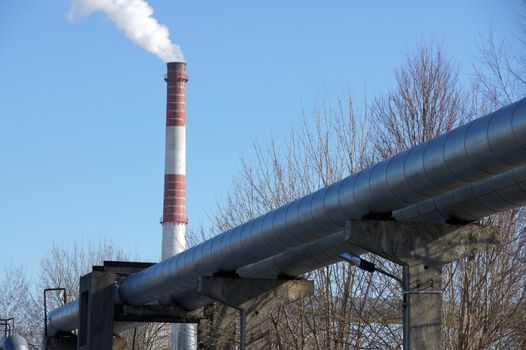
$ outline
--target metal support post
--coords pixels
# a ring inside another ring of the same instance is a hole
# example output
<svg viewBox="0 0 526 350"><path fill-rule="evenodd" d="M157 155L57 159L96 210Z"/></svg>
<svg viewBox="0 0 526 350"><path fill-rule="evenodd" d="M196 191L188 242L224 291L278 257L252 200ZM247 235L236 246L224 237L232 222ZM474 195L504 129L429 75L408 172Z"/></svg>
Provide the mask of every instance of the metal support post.
<svg viewBox="0 0 526 350"><path fill-rule="evenodd" d="M2 327L4 335L3 334L3 338L7 338L9 336L15 333L15 320L12 316L11 318L1 319L0 320L0 327Z"/></svg>
<svg viewBox="0 0 526 350"><path fill-rule="evenodd" d="M239 349L241 350L245 350L246 344L246 312L243 308L239 308L239 312L240 334L240 345Z"/></svg>
<svg viewBox="0 0 526 350"><path fill-rule="evenodd" d="M371 273L378 272L397 281L401 287L402 295L403 319L403 350L409 350L409 305L408 298L409 282L408 267L403 265L403 275L402 279L378 267L372 263L360 258L359 256L348 252L344 252L338 256L343 260L353 265Z"/></svg>
<svg viewBox="0 0 526 350"><path fill-rule="evenodd" d="M240 349L261 350L271 349L270 331L265 321L271 311L281 306L287 305L302 298L313 294L314 286L312 281L300 280L286 280L254 279L215 277L204 277L199 279L198 286L199 293L212 299L223 305L236 309L239 313L239 328L240 338L239 345ZM207 349L231 349L234 345L233 339L227 339L217 341L215 334L220 335L228 334L228 329L233 320L228 315L228 311L215 305L212 309L211 322L212 331L201 330L212 335L209 339L200 339L200 346Z"/></svg>

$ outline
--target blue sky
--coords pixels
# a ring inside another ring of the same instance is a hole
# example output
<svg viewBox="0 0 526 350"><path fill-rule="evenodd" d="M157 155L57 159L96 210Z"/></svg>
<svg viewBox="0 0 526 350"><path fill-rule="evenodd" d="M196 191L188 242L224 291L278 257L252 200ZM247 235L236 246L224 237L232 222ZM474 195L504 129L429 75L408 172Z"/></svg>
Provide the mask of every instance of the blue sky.
<svg viewBox="0 0 526 350"><path fill-rule="evenodd" d="M55 243L105 239L147 258L155 259L160 255L164 146L165 90L164 63L130 41L100 12L72 23L66 19L71 3L65 0L32 1L28 0L5 0L0 3L0 244L0 266L23 263L32 274L38 270L41 258ZM351 93L359 98L366 89L369 97L384 92L393 85L394 69L400 65L402 56L422 40L441 44L455 63L459 64L462 81L469 81L481 36L492 26L498 40L511 36L516 31L518 0L360 1L267 0L263 1L169 1L151 0L156 18L170 29L172 39L183 47L188 64L189 81L187 105L188 151L187 173L188 214L191 225L207 224L216 202L224 196L239 165L239 156L250 150L252 140L263 139L271 132L283 134L300 115L301 108L308 110L320 99Z"/></svg>

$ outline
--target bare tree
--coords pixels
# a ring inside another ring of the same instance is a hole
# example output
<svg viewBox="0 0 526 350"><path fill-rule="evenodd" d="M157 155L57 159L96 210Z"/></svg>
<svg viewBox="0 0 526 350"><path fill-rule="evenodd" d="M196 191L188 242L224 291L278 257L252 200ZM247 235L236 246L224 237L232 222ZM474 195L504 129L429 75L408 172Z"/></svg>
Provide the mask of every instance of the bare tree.
<svg viewBox="0 0 526 350"><path fill-rule="evenodd" d="M526 219L524 207L494 216L481 221L486 224L499 225L502 244L495 249L480 253L449 265L444 271L447 282L444 292L445 302L444 319L444 347L450 349L522 349L526 347L526 277L526 244L525 229ZM506 40L497 45L491 28L480 47L480 60L475 66L475 74L471 93L473 113L480 115L518 100L526 95L526 23L522 15L522 23L517 37ZM526 14L526 2L523 1L522 14Z"/></svg>
<svg viewBox="0 0 526 350"><path fill-rule="evenodd" d="M459 83L457 69L438 46L420 44L412 55L408 55L396 75L396 87L384 96L375 99L369 111L375 128L371 133L361 127L368 118L356 118L351 104L336 103L337 108L331 108L326 105L315 109L312 117L305 117L302 125L291 130L284 142L273 136L265 146L255 144L253 149L254 163L243 159L240 174L234 181L232 190L226 200L219 207L214 222L217 230L222 231L237 225L333 182L364 167L372 160L382 159L431 139L462 123L474 115L481 115L482 105L487 111L496 105L474 103L482 101L479 85L465 93ZM523 348L525 343L524 328L525 263L524 215L522 209L495 216L484 221L502 226L502 246L446 266L444 270L444 349ZM308 277L315 280L315 293L313 297L281 309L273 314L274 344L278 349L398 349L401 342L401 326L388 317L390 308L395 316L401 306L393 302L399 298L398 286L380 276L373 277L339 263L310 273ZM378 261L396 274L397 267L384 261Z"/></svg>
<svg viewBox="0 0 526 350"><path fill-rule="evenodd" d="M522 20L518 34L514 37L510 37L497 43L494 35L493 28L490 27L486 36L482 38L479 61L474 67L475 72L474 87L484 101L483 106L488 109L500 107L511 103L525 96L526 94L526 20L526 2L523 1L522 16Z"/></svg>
<svg viewBox="0 0 526 350"><path fill-rule="evenodd" d="M302 123L292 127L283 143L275 136L270 136L265 145L254 143L252 151L255 162L248 162L245 158L241 158L241 169L237 178L235 178L226 200L218 204L217 213L213 221L218 232L240 224L340 179L344 176L364 167L367 163L364 145L369 133L364 120L359 120L355 115L351 100L346 101L342 100L337 101L334 108L324 105L315 107L312 116L304 115Z"/></svg>
<svg viewBox="0 0 526 350"><path fill-rule="evenodd" d="M15 319L15 332L25 337L26 337L32 332L26 321L25 312L30 302L28 291L29 289L29 282L25 272L22 266L17 266L10 264L2 269L0 279L0 318L4 319L11 318ZM1 333L0 337L4 337Z"/></svg>
<svg viewBox="0 0 526 350"><path fill-rule="evenodd" d="M89 241L85 243L77 242L73 242L70 246L54 244L50 252L41 260L41 269L39 285L42 290L46 288L57 287L61 287L65 288L69 299L73 300L78 298L80 277L90 272L93 265L102 265L105 260L127 260L123 250L115 247L113 243L105 241L96 244ZM61 303L60 298L52 298L53 302Z"/></svg>
<svg viewBox="0 0 526 350"><path fill-rule="evenodd" d="M477 70L477 81L470 94L461 92L452 65L445 60L440 48L432 49L421 45L415 54L406 58L406 62L397 74L397 88L384 97L377 99L370 110L379 128L372 143L378 158L382 159L435 137L464 121L462 115L481 114L509 102L521 93L519 87L525 88L521 78L517 80L518 70L512 70L509 61L504 62L493 46L484 48L483 55L486 68ZM492 216L482 222L496 224L500 227L503 244L497 248L448 265L444 269L445 290L444 329L444 349L459 349L518 348L525 342L524 332L517 332L517 323L526 326L519 311L524 310L526 288L524 276L525 268L524 262L526 246L523 232L524 226L523 209ZM479 103L472 104L468 96ZM483 71L492 75L482 76ZM481 90L480 81L484 84Z"/></svg>
<svg viewBox="0 0 526 350"><path fill-rule="evenodd" d="M33 349L39 348L43 333L43 289L48 288L61 287L66 289L68 301L78 299L80 277L90 272L93 265L102 265L104 261L112 260L123 261L129 261L130 257L121 249L116 247L113 243L106 241L95 243L89 242L75 242L70 245L60 245L54 244L49 253L45 255L41 262L41 272L34 292L28 306L25 310L24 317L29 323L28 327L33 332L27 337ZM162 330L166 328L163 324L155 324L151 323L139 326L131 329L123 334L125 340L130 346L135 338L135 350L148 350L167 349L169 342L169 333ZM48 311L62 305L63 301L61 293L49 294L48 305Z"/></svg>
<svg viewBox="0 0 526 350"><path fill-rule="evenodd" d="M234 180L233 187L225 201L219 205L215 221L216 231L223 231L334 182L368 165L367 140L369 136L366 117L358 118L350 100L338 100L331 108L327 102L314 108L312 115L305 114L301 124L293 126L284 141L272 135L265 147L254 143L253 152L255 162L249 162L243 159L240 175ZM274 331L274 346L279 349L397 349L401 341L400 325L393 321L392 313L399 316L399 291L397 285L381 276L374 276L344 264L335 264L310 273L307 277L315 282L315 296L280 309L272 314L271 321Z"/></svg>
<svg viewBox="0 0 526 350"><path fill-rule="evenodd" d="M375 133L372 139L372 147L380 159L385 159L390 156L433 138L445 132L462 123L465 119L465 97L459 85L457 69L450 61L444 53L442 48L421 43L413 54L407 56L396 74L396 87L385 96L375 99L371 109L372 118L376 126Z"/></svg>
<svg viewBox="0 0 526 350"><path fill-rule="evenodd" d="M526 335L524 331L526 324L526 282L525 278L526 266L526 245L524 208L486 218L483 223L500 226L502 244L494 249L479 253L451 264L444 269L446 283L444 293L444 347L450 349L523 349L526 344Z"/></svg>

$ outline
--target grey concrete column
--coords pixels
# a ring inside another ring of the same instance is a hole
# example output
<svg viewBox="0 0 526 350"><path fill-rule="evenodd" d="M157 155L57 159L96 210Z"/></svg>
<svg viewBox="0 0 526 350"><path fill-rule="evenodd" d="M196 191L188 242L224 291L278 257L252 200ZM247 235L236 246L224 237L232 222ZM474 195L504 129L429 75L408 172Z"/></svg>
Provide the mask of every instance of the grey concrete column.
<svg viewBox="0 0 526 350"><path fill-rule="evenodd" d="M113 345L114 326L113 315L116 289L114 283L116 278L115 274L95 270L90 273L81 277L79 290L80 298L80 324L78 336L78 350L89 350L98 349L103 350L112 349Z"/></svg>
<svg viewBox="0 0 526 350"><path fill-rule="evenodd" d="M403 266L404 274L406 299L409 312L408 322L404 326L404 336L407 349L418 350L422 349L437 350L441 349L442 271L442 265L494 246L499 243L498 234L498 228L481 226L473 224L462 225L412 223L400 223L392 221L374 220L348 221L346 232L346 238L352 244Z"/></svg>
<svg viewBox="0 0 526 350"><path fill-rule="evenodd" d="M415 261L409 263L406 269L408 271L407 276L409 283L408 297L409 317L409 349L441 350L441 321L442 299L442 278L441 274L442 270L441 266L428 266L419 262Z"/></svg>
<svg viewBox="0 0 526 350"><path fill-rule="evenodd" d="M129 348L124 339L117 334L131 327L136 323L153 322L180 323L198 323L203 317L202 310L188 311L182 309L174 303L163 305L152 305L132 306L123 304L119 299L116 293L116 283L127 276L151 265L150 263L124 262L104 262L104 266L94 266L92 272L81 277L79 290L80 298L80 325L77 340L77 350L123 350Z"/></svg>

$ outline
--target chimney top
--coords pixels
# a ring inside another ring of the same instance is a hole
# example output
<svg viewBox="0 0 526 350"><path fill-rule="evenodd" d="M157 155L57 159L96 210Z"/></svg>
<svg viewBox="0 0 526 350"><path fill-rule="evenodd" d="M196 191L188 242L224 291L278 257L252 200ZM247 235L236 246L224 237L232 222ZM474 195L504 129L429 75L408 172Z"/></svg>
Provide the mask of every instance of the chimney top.
<svg viewBox="0 0 526 350"><path fill-rule="evenodd" d="M187 82L188 78L186 74L186 63L184 62L168 62L167 65L167 73L165 76L165 81L169 82L170 81L182 81Z"/></svg>

